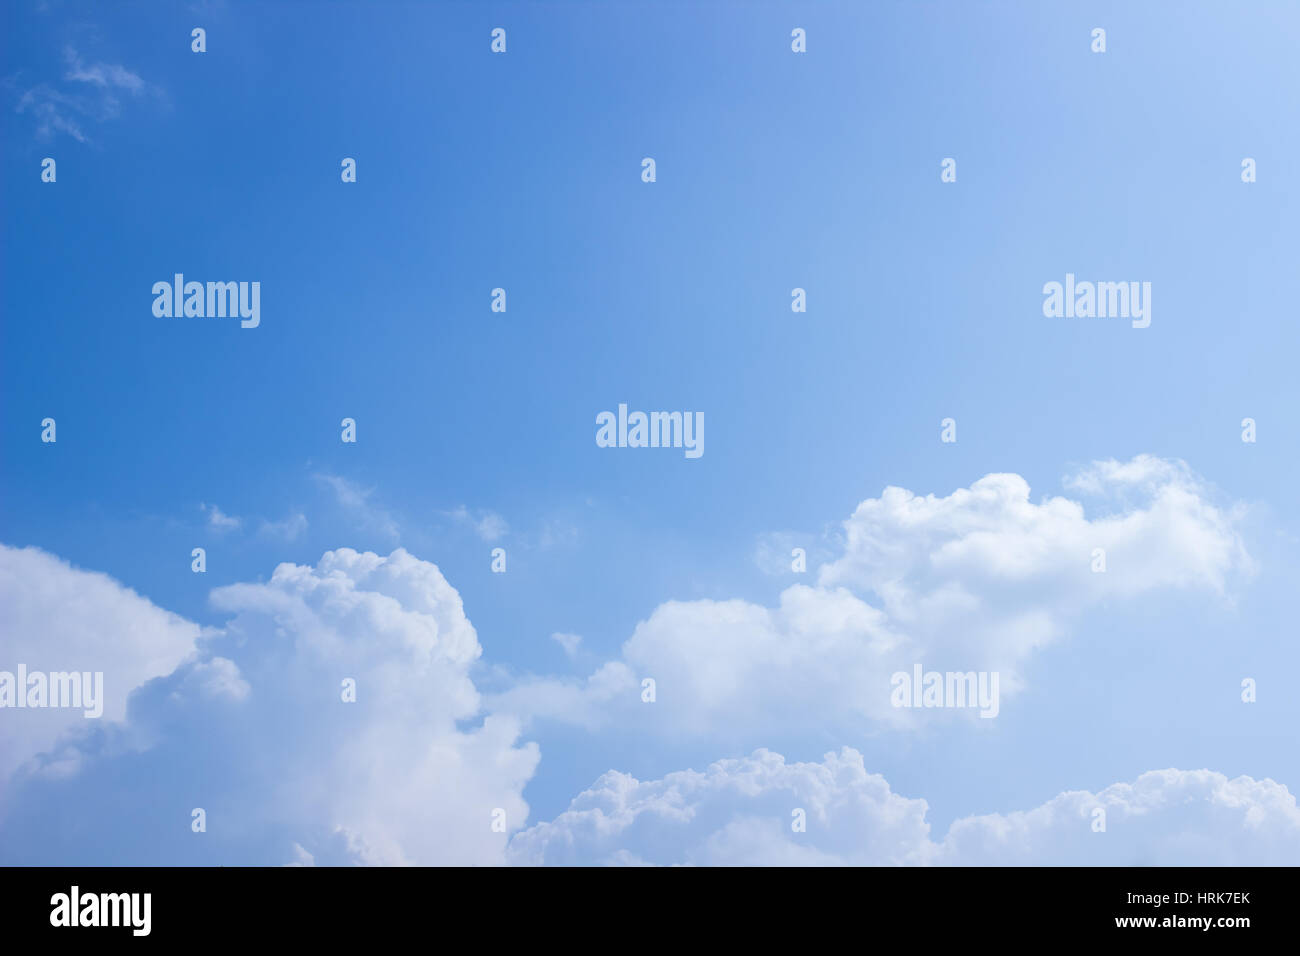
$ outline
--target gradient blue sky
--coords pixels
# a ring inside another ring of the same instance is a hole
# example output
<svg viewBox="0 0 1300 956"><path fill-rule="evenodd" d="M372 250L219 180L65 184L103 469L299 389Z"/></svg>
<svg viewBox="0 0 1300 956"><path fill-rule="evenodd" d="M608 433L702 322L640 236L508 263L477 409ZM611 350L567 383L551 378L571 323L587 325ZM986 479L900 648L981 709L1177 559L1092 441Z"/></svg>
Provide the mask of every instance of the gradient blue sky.
<svg viewBox="0 0 1300 956"><path fill-rule="evenodd" d="M960 815L1034 807L1065 789L1095 789L1157 767L1205 767L1300 787L1294 598L1300 551L1296 294L1300 181L1300 7L1293 3L641 3L105 4L48 1L4 5L3 254L0 260L0 538L107 574L190 621L221 625L207 593L230 582L266 580L278 562L313 564L329 549L407 550L437 565L461 595L484 649L482 689L524 673L586 675L665 600L740 598L769 606L794 579L755 560L766 535L789 532L818 562L857 503L892 485L944 496L996 471L1023 475L1035 499L1063 493L1062 476L1091 461L1147 454L1186 461L1225 508L1245 504L1240 530L1258 570L1225 601L1176 592L1086 613L1069 636L1031 659L1026 692L1005 704L997 728L904 737L805 733L719 741L535 726L543 758L525 793L535 819L550 819L606 769L650 777L765 746L802 761L851 745L899 792L928 799L939 831ZM705 453L611 451L594 445L594 415L619 404L705 412ZM154 318L150 286L177 271L195 280L260 280L262 325ZM1152 324L1043 318L1041 286L1065 276L1152 282ZM41 129L21 94L42 84L86 98L70 112L84 139ZM130 69L146 86L103 93L65 79L71 58ZM453 511L504 519L505 536L486 542ZM364 507L348 507L326 475L370 492ZM1241 676L1261 679L1261 702L1248 709L1236 699ZM296 538L257 529L301 513L308 523ZM224 535L209 526L203 503L244 521ZM571 663L550 634L582 634L583 657ZM508 55L489 54L489 31L508 29ZM58 419L58 445L38 441L43 417ZM358 420L358 444L339 442L341 418ZM207 28L207 54L190 53L191 27ZM190 573L192 547L207 548L208 574ZM808 30L808 54L790 53L792 27ZM958 183L939 183L939 161L957 159ZM57 158L58 184L40 183L43 156ZM490 549L508 551L508 574L490 573ZM1108 52L1089 52L1092 27L1107 28ZM939 442L939 421L957 419L958 443ZM343 156L358 161L357 184L339 182ZM508 290L508 313L488 309L495 286ZM1258 160L1258 183L1239 181L1245 156ZM658 182L641 182L641 157L656 158ZM790 312L794 286L807 289L808 313ZM1258 421L1258 443L1239 440L1245 416Z"/></svg>

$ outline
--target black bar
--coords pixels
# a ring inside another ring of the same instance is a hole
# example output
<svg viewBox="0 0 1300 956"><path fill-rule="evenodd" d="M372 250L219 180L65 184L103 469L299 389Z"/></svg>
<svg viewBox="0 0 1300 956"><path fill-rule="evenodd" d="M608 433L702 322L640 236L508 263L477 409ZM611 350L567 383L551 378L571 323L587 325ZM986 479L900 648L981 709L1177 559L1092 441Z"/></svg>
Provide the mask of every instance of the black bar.
<svg viewBox="0 0 1300 956"><path fill-rule="evenodd" d="M898 935L921 946L947 940L994 946L1000 940L1136 939L1182 943L1198 938L1220 945L1294 935L1290 905L1297 883L1295 868L1170 868L757 869L557 869L139 868L0 868L0 921L8 944L24 939L51 943L75 933L77 942L157 940L165 942L370 942L430 929L435 935L421 938L430 948L494 946L516 938L530 947L577 944L682 946L702 937L771 944L788 933L805 950L846 932L865 947ZM149 935L134 935L144 915L112 900L122 911L120 927L53 926L57 893L70 897L74 885L86 915L86 895L149 893ZM1155 921L1145 925L1119 925L1132 919Z"/></svg>

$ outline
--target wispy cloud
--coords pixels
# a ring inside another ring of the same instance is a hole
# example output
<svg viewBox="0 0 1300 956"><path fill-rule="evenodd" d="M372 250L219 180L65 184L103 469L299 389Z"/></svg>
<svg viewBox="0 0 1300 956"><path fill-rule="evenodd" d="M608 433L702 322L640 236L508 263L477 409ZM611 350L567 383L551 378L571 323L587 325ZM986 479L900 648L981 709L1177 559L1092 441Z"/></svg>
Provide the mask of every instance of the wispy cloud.
<svg viewBox="0 0 1300 956"><path fill-rule="evenodd" d="M491 511L480 511L472 513L462 505L451 511L444 511L442 514L472 528L481 539L487 542L494 542L503 537L508 531L507 521L500 515Z"/></svg>
<svg viewBox="0 0 1300 956"><path fill-rule="evenodd" d="M104 62L87 62L75 48L67 45L63 51L64 70L61 84L44 82L22 89L18 97L16 112L33 116L37 122L36 135L39 140L50 140L61 132L84 144L91 141L86 129L90 123L100 123L119 117L122 109L120 95L124 92L133 98L162 92L148 83L136 72L120 64ZM6 85L17 87L17 83L11 78Z"/></svg>
<svg viewBox="0 0 1300 956"><path fill-rule="evenodd" d="M43 84L24 91L19 98L16 113L29 113L34 116L37 122L36 136L42 140L52 139L56 132L66 133L79 142L86 143L88 139L83 130L80 118L83 110L76 98L65 95Z"/></svg>
<svg viewBox="0 0 1300 956"><path fill-rule="evenodd" d="M308 521L305 515L300 512L296 512L279 521L262 520L258 533L263 536L281 539L287 541L294 541L308 528Z"/></svg>
<svg viewBox="0 0 1300 956"><path fill-rule="evenodd" d="M256 525L258 535L264 538L271 538L284 541L295 541L307 528L309 523L305 515L300 512L292 512L282 520L274 521L263 518L246 520L242 517L224 513L219 506L202 503L199 508L207 517L207 527L218 534L238 531L247 526Z"/></svg>
<svg viewBox="0 0 1300 956"><path fill-rule="evenodd" d="M65 46L64 55L67 71L64 78L69 81L90 83L101 88L121 88L137 95L145 90L146 85L139 75L118 64L97 63L86 64L74 48Z"/></svg>
<svg viewBox="0 0 1300 956"><path fill-rule="evenodd" d="M242 525L242 518L225 514L218 506L201 503L200 510L208 516L208 527L215 531L224 532L238 530Z"/></svg>
<svg viewBox="0 0 1300 956"><path fill-rule="evenodd" d="M397 521L390 512L372 502L374 488L366 489L343 477L324 473L317 473L313 477L331 489L339 505L351 514L356 522L363 527L375 530L395 540L401 538Z"/></svg>
<svg viewBox="0 0 1300 956"><path fill-rule="evenodd" d="M537 548L544 551L560 547L570 547L577 542L579 535L578 527L565 519L556 518L546 520L537 536Z"/></svg>
<svg viewBox="0 0 1300 956"><path fill-rule="evenodd" d="M577 652L582 640L581 636L572 633L556 632L551 635L552 640L556 641L563 649L567 657L572 659Z"/></svg>

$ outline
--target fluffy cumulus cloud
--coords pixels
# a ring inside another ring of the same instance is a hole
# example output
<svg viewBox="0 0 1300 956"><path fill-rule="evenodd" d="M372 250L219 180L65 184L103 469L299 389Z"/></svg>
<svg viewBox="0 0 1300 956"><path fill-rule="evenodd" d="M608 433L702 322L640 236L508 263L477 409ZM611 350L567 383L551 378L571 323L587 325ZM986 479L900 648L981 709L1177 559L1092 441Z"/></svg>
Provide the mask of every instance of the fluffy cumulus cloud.
<svg viewBox="0 0 1300 956"><path fill-rule="evenodd" d="M739 600L668 601L637 626L618 657L585 680L525 679L493 703L527 718L550 718L590 725L627 719L627 709L638 707L643 680L656 681L656 726L664 732L736 733L813 728L855 731L875 725L903 726L927 720L970 718L975 710L893 708L890 677L919 665L942 672L997 672L1003 697L1023 686L1021 672L1030 654L1066 634L1073 620L1092 605L1180 589L1227 601L1235 577L1250 572L1250 560L1234 527L1236 514L1215 504L1211 492L1182 464L1142 456L1127 463L1107 462L1094 465L1065 483L1092 503L1056 496L1034 501L1027 481L1015 474L991 474L946 496L919 496L896 486L860 504L845 524L840 552L816 571L815 583L787 587L774 608Z"/></svg>
<svg viewBox="0 0 1300 956"><path fill-rule="evenodd" d="M169 674L194 651L201 632L198 626L164 610L104 574L81 570L38 548L0 547L0 671L17 676L20 665L29 673L103 673L100 721L120 721L126 716L129 693L147 680ZM50 750L61 735L90 725L83 708L47 707L5 709L0 714L0 781L38 755ZM28 689L14 687L18 694Z"/></svg>
<svg viewBox="0 0 1300 956"><path fill-rule="evenodd" d="M11 779L12 805L0 823L0 841L31 862L128 862L324 862L485 864L500 863L509 831L523 825L528 811L521 792L539 760L536 745L519 745L517 722L485 714L469 672L482 650L458 595L436 567L399 549L386 557L344 549L327 553L315 567L281 564L266 583L240 583L213 591L212 602L229 620L203 636L190 659L158 661L141 679L166 674L138 688L122 723L104 723L95 733L61 741L45 764L76 754L80 770L74 785L35 766ZM98 639L110 647L135 638L155 618L198 633L138 598L113 621L102 614L120 596L106 591L71 603L100 624ZM82 625L57 594L25 604L49 643ZM78 834L94 834L94 847L60 845L68 820L78 820ZM78 802L76 797L101 784L111 785L113 800ZM191 837L192 809L204 809L207 832ZM17 573L5 588L28 593L36 581ZM492 831L493 813L503 810L507 832ZM113 833L128 831L130 845L112 845ZM355 703L342 699L355 686Z"/></svg>
<svg viewBox="0 0 1300 956"><path fill-rule="evenodd" d="M509 848L512 863L546 865L654 864L739 865L811 865L850 862L901 864L928 862L927 803L893 794L883 777L866 772L861 754L847 748L839 754L827 754L823 763L786 764L780 755L761 749L748 758L717 761L704 772L688 770L672 773L659 780L642 782L612 770L574 800L565 814L515 835ZM803 810L807 832L793 833L796 811Z"/></svg>
<svg viewBox="0 0 1300 956"><path fill-rule="evenodd" d="M1135 782L1115 784L1096 794L1069 791L1028 812L971 817L956 821L942 840L931 836L926 801L897 795L882 777L868 772L859 752L847 748L816 763L786 763L780 755L762 749L745 758L718 761L702 772L686 770L647 782L611 770L555 819L520 832L510 843L510 860L521 865L1290 865L1300 864L1300 811L1288 789L1270 780L1232 779L1210 771L1163 770L1142 774ZM1095 829L1098 809L1104 810L1105 832Z"/></svg>
<svg viewBox="0 0 1300 956"><path fill-rule="evenodd" d="M1141 456L1127 463L1101 462L1065 480L1065 486L1095 500L1099 513L1089 519L1082 503L1059 496L1032 502L1028 483L1016 474L992 474L946 497L920 496L891 486L878 498L862 502L845 524L845 553L819 570L822 586L843 585L877 594L891 618L925 633L952 630L950 616L975 614L1001 624L1009 616L1003 608L1015 607L1020 624L1011 652L1052 639L1066 614L1106 598L1129 598L1161 588L1187 587L1222 594L1233 573L1249 570L1249 560L1233 527L1233 514L1212 504L1207 490L1183 464ZM1104 558L1105 574L1094 570Z"/></svg>

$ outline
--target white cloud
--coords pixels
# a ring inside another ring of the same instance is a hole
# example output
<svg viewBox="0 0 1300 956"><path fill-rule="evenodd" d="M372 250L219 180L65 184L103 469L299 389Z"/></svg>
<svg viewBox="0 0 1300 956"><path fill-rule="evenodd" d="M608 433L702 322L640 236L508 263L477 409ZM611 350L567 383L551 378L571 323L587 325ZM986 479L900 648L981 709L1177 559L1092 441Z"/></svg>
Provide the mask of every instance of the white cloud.
<svg viewBox="0 0 1300 956"><path fill-rule="evenodd" d="M332 490L338 503L353 519L360 528L377 532L395 541L401 537L397 521L390 512L373 502L374 488L366 489L345 478L329 474L318 474L313 476Z"/></svg>
<svg viewBox="0 0 1300 956"><path fill-rule="evenodd" d="M1300 865L1300 814L1295 797L1283 784L1241 776L1232 779L1211 770L1184 771L1166 768L1141 774L1133 783L1116 783L1095 794L1084 791L1066 792L1031 811L970 817L954 822L944 842L941 862L968 865L1012 865L1061 864L1147 866L1152 865ZM1098 808L1105 810L1106 832L1092 831L1093 812Z"/></svg>
<svg viewBox="0 0 1300 956"><path fill-rule="evenodd" d="M274 521L263 520L259 528L259 534L268 537L278 538L287 541L294 541L308 528L308 521L305 515L300 512L296 512L279 521Z"/></svg>
<svg viewBox="0 0 1300 956"><path fill-rule="evenodd" d="M442 512L445 516L449 517L462 524L469 526L479 538L486 542L494 542L505 536L509 529L505 519L500 515L491 511L481 511L473 513L463 505L449 511Z"/></svg>
<svg viewBox="0 0 1300 956"><path fill-rule="evenodd" d="M543 551L573 547L581 536L577 525L563 518L550 518L545 521L535 537L536 547Z"/></svg>
<svg viewBox="0 0 1300 956"><path fill-rule="evenodd" d="M294 541L308 528L308 521L305 515L300 512L292 512L280 521L271 521L265 518L257 519L257 534L265 538L271 538L287 541ZM244 527L245 520L241 517L224 513L219 506L202 503L199 508L207 517L207 525L210 530L219 534L237 531Z"/></svg>
<svg viewBox="0 0 1300 956"><path fill-rule="evenodd" d="M494 699L494 706L526 718L543 717L593 724L627 721L643 678L656 680L655 726L665 733L749 735L805 729L860 731L872 725L917 726L936 720L974 718L974 710L892 708L889 676L921 662L929 670L998 672L1003 699L1021 689L1023 664L1039 648L1062 637L1081 611L1104 601L1133 599L1155 591L1180 588L1225 598L1234 576L1250 571L1250 561L1235 530L1233 514L1218 508L1182 464L1142 458L1122 467L1103 464L1081 478L1092 490L1135 495L1116 512L1088 518L1081 503L1054 496L1035 504L1023 477L994 473L945 497L919 496L895 486L861 503L845 524L842 553L819 569L816 587L799 583L786 589L773 609L741 600L668 601L637 625L620 656L585 684L565 679L528 679ZM1105 550L1107 572L1093 573L1093 554Z"/></svg>
<svg viewBox="0 0 1300 956"><path fill-rule="evenodd" d="M560 632L556 632L551 635L552 640L556 641L563 649L567 657L573 658L577 652L582 640L581 636L574 634Z"/></svg>
<svg viewBox="0 0 1300 956"><path fill-rule="evenodd" d="M1210 503L1205 489L1180 465L1143 456L1124 465L1100 463L1065 481L1066 486L1095 495L1135 494L1118 513L1087 518L1082 503L1052 496L1035 505L1030 499L1028 484L1017 474L992 474L946 497L917 496L901 488L887 487L881 497L862 502L845 525L846 549L839 559L821 568L820 584L842 584L879 594L892 616L902 619L920 616L913 610L945 595L973 596L978 590L1069 610L1103 597L1124 597L1163 587L1195 587L1222 594L1232 572L1248 569L1249 562L1232 525L1233 516ZM1096 547L1106 550L1106 574L1091 573L1091 554Z"/></svg>
<svg viewBox="0 0 1300 956"><path fill-rule="evenodd" d="M293 862L283 864L288 867L315 867L315 862L314 857L304 849L300 844L294 843L292 848Z"/></svg>
<svg viewBox="0 0 1300 956"><path fill-rule="evenodd" d="M128 694L145 681L171 673L194 650L201 631L198 626L164 610L104 574L77 569L53 555L33 547L18 549L0 544L0 617L3 621L3 643L0 647L0 668L13 674L20 663L30 672L103 672L104 711L98 721L120 721L126 716ZM28 759L51 749L62 733L72 730L89 730L98 720L85 718L81 709L53 708L23 708L0 712L0 782Z"/></svg>
<svg viewBox="0 0 1300 956"><path fill-rule="evenodd" d="M488 707L494 711L535 718L548 718L592 728L608 723L615 714L617 702L631 700L639 685L633 669L623 662L613 661L603 665L585 679L546 677L521 677L505 692L488 697Z"/></svg>
<svg viewBox="0 0 1300 956"><path fill-rule="evenodd" d="M515 835L510 844L510 861L515 864L578 865L620 864L630 861L656 864L739 865L845 863L913 864L926 862L932 849L928 840L927 803L893 794L882 776L867 773L859 753L847 748L838 755L829 753L822 764L786 764L782 756L762 749L747 758L717 761L702 773L686 769L646 783L614 770L605 774L553 821L539 824ZM809 834L792 833L793 810L804 809Z"/></svg>
<svg viewBox="0 0 1300 956"><path fill-rule="evenodd" d="M505 521L500 515L490 512L477 520L476 531L485 542L492 542L498 540L507 533L508 527Z"/></svg>
<svg viewBox="0 0 1300 956"><path fill-rule="evenodd" d="M199 509L207 515L209 528L219 533L238 530L242 524L242 518L225 514L218 506L201 503Z"/></svg>
<svg viewBox="0 0 1300 956"><path fill-rule="evenodd" d="M44 82L26 89L20 94L16 108L18 113L31 113L37 120L36 136L41 140L51 139L58 132L66 133L79 142L90 142L85 130L87 121L102 122L115 118L122 112L117 94L125 90L134 98L146 93L161 99L162 91L144 81L138 74L122 65L100 62L87 64L75 49L67 46L64 50L65 69L62 88Z"/></svg>
<svg viewBox="0 0 1300 956"><path fill-rule="evenodd" d="M765 574L773 576L785 576L795 573L792 567L794 559L792 552L796 548L802 548L805 553L805 564L810 565L813 559L807 555L821 542L814 536L789 532L769 532L757 536L753 557L755 565Z"/></svg>
<svg viewBox="0 0 1300 956"><path fill-rule="evenodd" d="M7 625L5 650L34 669L103 669L112 692L102 722L75 719L23 736L15 713L0 715L0 753L49 754L16 771L7 782L0 837L7 859L86 863L81 843L60 850L66 806L47 788L105 779L122 789L113 800L77 802L80 831L118 832L115 807L140 795L159 805L208 807L211 822L238 820L238 827L213 826L203 847L243 834L242 854L264 850L274 862L312 863L849 864L1299 864L1300 816L1294 796L1280 783L1202 771L1161 770L1092 793L1066 792L1031 810L958 819L943 839L934 839L925 800L899 795L850 748L811 763L791 763L766 750L644 782L611 770L554 820L508 835L490 831L492 812L504 808L511 833L527 822L523 790L540 760L536 744L519 745L520 724L483 701L469 674L483 651L458 594L435 566L398 549L386 557L345 549L327 552L314 567L281 563L268 581L217 588L211 601L228 622L205 632L101 575L78 570L43 551L0 547L0 612ZM672 720L761 725L767 706L792 721L791 700L813 709L812 721L856 705L869 718L881 704L846 696L901 642L888 617L846 590L800 586L787 590L775 610L734 602L669 602L638 628L620 661L606 663L585 681L524 681L506 696L523 713L551 713L588 725L607 719L613 701L636 700L646 659L660 664L658 702ZM119 864L160 842L138 822L113 851ZM998 511L978 497L942 520L958 526L975 511ZM344 678L356 681L356 703L339 699ZM745 694L754 687L768 694L790 687L775 703ZM1093 810L1106 810L1106 833L1093 832ZM795 808L805 811L806 833L790 829ZM74 733L83 723L105 728L100 736Z"/></svg>
<svg viewBox="0 0 1300 956"><path fill-rule="evenodd" d="M84 131L82 116L87 110L81 98L65 94L44 83L24 91L19 98L16 108L17 113L31 113L37 120L36 137L42 141L52 139L56 132L65 132L78 142L87 143L88 137Z"/></svg>
<svg viewBox="0 0 1300 956"><path fill-rule="evenodd" d="M927 801L896 795L883 777L868 772L858 751L848 748L826 755L821 763L786 763L780 755L761 749L748 757L718 761L702 772L686 770L645 782L615 771L607 772L555 819L515 834L508 851L512 863L538 865L1075 865L1300 865L1300 814L1294 796L1280 784L1207 771L1156 770L1099 792L1066 792L1032 811L964 818L954 823L943 841L931 838ZM1093 831L1094 808L1106 809L1106 832ZM794 831L795 810L804 811L805 831Z"/></svg>
<svg viewBox="0 0 1300 956"><path fill-rule="evenodd" d="M539 761L536 744L518 745L518 722L486 713L468 672L482 651L457 592L434 566L398 549L386 557L344 549L327 552L315 567L281 563L266 583L241 583L214 589L210 601L230 618L221 629L204 633L201 654L133 696L128 721L110 747L97 740L73 741L77 764L85 769L113 759L124 745L132 750L128 787L145 777L175 789L174 801L202 800L211 821L236 818L255 844L283 860L382 863L492 864L501 862L507 834L491 832L492 811L502 808L510 831L525 825L528 809L521 793ZM25 597L50 574L4 574L5 605L21 600L19 621L50 650L88 643L80 633L94 624L93 639L106 659L143 640L148 611L192 638L198 629L136 599L132 615L112 614L123 590L93 587L96 576L67 571L81 577L39 600ZM355 680L356 703L342 701L343 680ZM174 654L144 676L167 673L179 660ZM53 854L58 826L40 834ZM40 814L39 797L30 795L24 814ZM16 838L0 829L0 842Z"/></svg>
<svg viewBox="0 0 1300 956"><path fill-rule="evenodd" d="M504 807L509 824L521 826L528 812L521 793L538 760L536 746L515 747L517 723L488 716L476 730L459 730L458 722L482 717L479 695L467 673L482 651L458 594L435 566L399 549L387 557L344 549L326 553L315 568L282 563L266 584L236 584L213 591L213 605L233 615L221 643L253 687L247 703L266 717L257 725L277 727L257 744L259 755L277 754L280 773L295 795L283 809L293 815L300 805L319 815L319 823L357 838L362 860L385 863L491 863L498 857L505 838L490 831L491 810ZM356 680L356 704L340 701L342 679Z"/></svg>
<svg viewBox="0 0 1300 956"><path fill-rule="evenodd" d="M103 89L114 88L125 89L132 93L141 93L145 88L145 83L137 74L118 64L97 63L93 64L85 64L75 49L66 46L64 53L67 70L64 78L69 81L88 83Z"/></svg>

